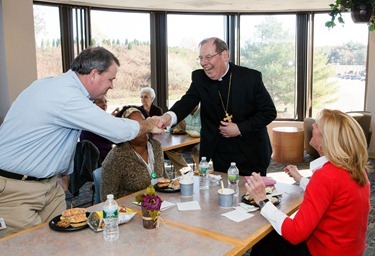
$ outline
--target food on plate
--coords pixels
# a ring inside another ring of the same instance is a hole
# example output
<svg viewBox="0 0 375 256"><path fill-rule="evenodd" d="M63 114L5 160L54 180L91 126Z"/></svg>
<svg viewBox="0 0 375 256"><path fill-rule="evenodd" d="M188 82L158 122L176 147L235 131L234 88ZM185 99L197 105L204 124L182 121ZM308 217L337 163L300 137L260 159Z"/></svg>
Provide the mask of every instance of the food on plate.
<svg viewBox="0 0 375 256"><path fill-rule="evenodd" d="M96 232L102 231L104 228L105 222L104 224L103 216L103 212L101 211L97 211L95 212L91 212L88 218L88 224L90 228ZM129 222L137 213L135 210L121 205L119 205L118 208L118 213L119 211L118 218L118 222L119 224L123 224Z"/></svg>
<svg viewBox="0 0 375 256"><path fill-rule="evenodd" d="M172 132L175 133L180 133L184 131L179 128L173 128Z"/></svg>
<svg viewBox="0 0 375 256"><path fill-rule="evenodd" d="M187 130L186 132L189 136L199 138L200 137L200 133L196 131L192 130Z"/></svg>
<svg viewBox="0 0 375 256"><path fill-rule="evenodd" d="M59 222L57 222L57 226L59 227L66 228L70 226L70 220L68 219L62 219L61 221L61 218Z"/></svg>
<svg viewBox="0 0 375 256"><path fill-rule="evenodd" d="M169 187L175 190L181 189L180 188L180 180L178 179L174 179L173 182L172 180L168 186Z"/></svg>
<svg viewBox="0 0 375 256"><path fill-rule="evenodd" d="M79 227L83 226L87 224L87 219L86 215L82 215L78 216L73 216L70 220L70 226L75 227Z"/></svg>
<svg viewBox="0 0 375 256"><path fill-rule="evenodd" d="M71 208L73 209L68 209L62 212L59 223L57 221L57 226L65 228L70 227L68 226L75 227L79 227L83 226L87 224L87 220L86 213L88 211L84 208Z"/></svg>
<svg viewBox="0 0 375 256"><path fill-rule="evenodd" d="M195 176L199 175L199 170L195 170L194 173L194 175L197 175ZM213 170L209 170L208 173L208 174L212 174L215 172Z"/></svg>
<svg viewBox="0 0 375 256"><path fill-rule="evenodd" d="M168 187L170 183L170 179L165 178L162 178L158 179L157 187L158 186L160 188L164 188Z"/></svg>

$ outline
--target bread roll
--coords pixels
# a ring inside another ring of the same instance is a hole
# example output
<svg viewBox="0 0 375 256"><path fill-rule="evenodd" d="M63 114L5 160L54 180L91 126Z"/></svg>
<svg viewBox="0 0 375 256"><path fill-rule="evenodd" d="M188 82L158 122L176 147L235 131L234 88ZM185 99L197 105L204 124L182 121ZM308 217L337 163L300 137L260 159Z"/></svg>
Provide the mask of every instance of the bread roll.
<svg viewBox="0 0 375 256"><path fill-rule="evenodd" d="M64 211L63 210L62 216L64 217L68 217L80 215L85 214L87 210L84 208L71 208L73 209L68 209Z"/></svg>

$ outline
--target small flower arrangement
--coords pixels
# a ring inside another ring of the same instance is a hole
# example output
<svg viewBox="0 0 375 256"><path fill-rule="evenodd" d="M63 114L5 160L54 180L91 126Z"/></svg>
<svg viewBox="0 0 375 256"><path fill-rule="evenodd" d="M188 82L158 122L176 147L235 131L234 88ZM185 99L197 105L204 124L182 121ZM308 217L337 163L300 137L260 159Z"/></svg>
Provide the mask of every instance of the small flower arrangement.
<svg viewBox="0 0 375 256"><path fill-rule="evenodd" d="M162 200L158 195L157 196L154 188L151 184L146 190L146 194L140 194L136 196L136 202L140 203L142 207L146 210L149 216L153 220L157 219L159 215L160 210L162 202Z"/></svg>

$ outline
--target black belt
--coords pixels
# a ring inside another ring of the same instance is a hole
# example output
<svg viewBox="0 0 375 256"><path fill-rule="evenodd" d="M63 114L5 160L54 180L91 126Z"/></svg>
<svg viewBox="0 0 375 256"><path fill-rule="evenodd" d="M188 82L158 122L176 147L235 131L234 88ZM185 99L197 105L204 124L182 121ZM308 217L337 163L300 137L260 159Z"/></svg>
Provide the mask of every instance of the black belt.
<svg viewBox="0 0 375 256"><path fill-rule="evenodd" d="M50 179L48 178L38 178L30 176L24 175L13 173L0 169L0 176L7 178L9 178L18 180L29 181L39 181L47 179Z"/></svg>

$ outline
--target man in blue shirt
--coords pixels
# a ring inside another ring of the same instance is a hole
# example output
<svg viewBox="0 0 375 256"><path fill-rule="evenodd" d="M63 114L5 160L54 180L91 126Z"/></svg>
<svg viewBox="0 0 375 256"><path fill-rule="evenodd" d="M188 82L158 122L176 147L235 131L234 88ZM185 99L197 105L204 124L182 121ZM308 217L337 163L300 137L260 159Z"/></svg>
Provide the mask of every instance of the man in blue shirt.
<svg viewBox="0 0 375 256"><path fill-rule="evenodd" d="M76 144L81 130L86 130L99 135L115 143L131 140L137 136L147 133L159 133L163 131L156 127L156 121L150 119L139 121L117 118L107 113L91 102L100 98L113 88L113 82L120 64L117 58L109 51L101 47L94 47L82 51L73 62L70 70L57 77L40 79L34 82L19 95L10 108L0 128L0 215L4 220L8 228L0 230L0 237L14 233L52 219L66 209L65 194L62 187L57 181L58 176L66 176L73 172L73 161Z"/></svg>

